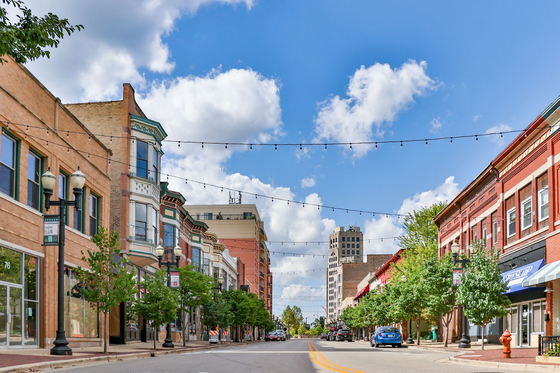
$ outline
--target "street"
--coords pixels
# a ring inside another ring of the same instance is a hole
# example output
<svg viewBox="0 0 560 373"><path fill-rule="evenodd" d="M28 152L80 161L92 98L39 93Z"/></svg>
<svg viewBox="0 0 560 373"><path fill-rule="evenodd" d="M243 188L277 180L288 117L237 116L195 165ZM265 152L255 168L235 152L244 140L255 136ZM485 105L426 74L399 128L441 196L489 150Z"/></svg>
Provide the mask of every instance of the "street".
<svg viewBox="0 0 560 373"><path fill-rule="evenodd" d="M503 371L495 368L486 368L435 362L453 355L453 353L428 351L404 348L400 349L388 347L375 349L364 343L331 342L315 339L294 339L284 342L275 342L236 346L201 352L188 353L155 358L122 361L117 363L91 365L81 368L73 368L59 369L59 371L86 372L92 373L101 371L114 372L175 372L204 373L293 372L302 373L323 372L352 372L356 373L371 372L493 372Z"/></svg>

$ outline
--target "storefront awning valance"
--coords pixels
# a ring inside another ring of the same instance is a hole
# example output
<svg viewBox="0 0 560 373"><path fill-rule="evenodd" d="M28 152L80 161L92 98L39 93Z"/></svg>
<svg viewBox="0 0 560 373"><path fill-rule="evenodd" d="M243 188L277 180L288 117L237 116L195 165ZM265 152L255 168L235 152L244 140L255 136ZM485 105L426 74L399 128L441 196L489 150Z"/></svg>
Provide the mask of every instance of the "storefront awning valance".
<svg viewBox="0 0 560 373"><path fill-rule="evenodd" d="M539 286L546 284L546 282L555 280L560 279L560 260L546 265L522 282L524 287Z"/></svg>
<svg viewBox="0 0 560 373"><path fill-rule="evenodd" d="M503 294L508 294L522 290L524 290L526 280L538 272L544 264L544 258L539 260L512 270L502 273L503 281L508 284L509 290Z"/></svg>
<svg viewBox="0 0 560 373"><path fill-rule="evenodd" d="M363 296L368 292L369 292L369 284L364 287L364 288L359 291L354 299L355 300L359 299Z"/></svg>

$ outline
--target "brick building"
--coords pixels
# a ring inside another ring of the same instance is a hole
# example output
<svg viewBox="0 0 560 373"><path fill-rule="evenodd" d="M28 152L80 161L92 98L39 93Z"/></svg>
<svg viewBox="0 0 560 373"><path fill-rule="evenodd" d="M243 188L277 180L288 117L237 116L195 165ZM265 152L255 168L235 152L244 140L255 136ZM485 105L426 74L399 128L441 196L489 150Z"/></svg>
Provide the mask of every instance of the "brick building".
<svg viewBox="0 0 560 373"><path fill-rule="evenodd" d="M229 204L227 205L189 205L185 206L196 219L204 222L209 226L209 231L217 235L220 243L224 244L232 256L240 258L245 265L244 284L239 283L239 285L248 285L250 292L257 294L259 298L264 300L267 309L272 315L272 274L270 270L270 255L266 245L267 238L263 222L260 217L255 204Z"/></svg>
<svg viewBox="0 0 560 373"><path fill-rule="evenodd" d="M493 247L500 252L500 266L504 279L509 285L508 296L512 303L508 316L489 325L485 333L490 341L495 341L507 327L513 335L512 346L537 346L538 335L560 335L560 282L554 280L560 276L552 267L560 260L560 238L558 226L560 220L558 175L560 158L559 131L560 97L550 105L485 168L435 219L439 232L439 253L440 257L450 252L451 245L456 242L460 245L462 252L469 254L472 241L480 242L489 250ZM469 331L471 339L481 335L481 330L475 326L470 326ZM459 336L461 332L459 323L453 322L451 336ZM552 281L544 280L543 271L548 271ZM460 320L461 315L455 314L455 320Z"/></svg>
<svg viewBox="0 0 560 373"><path fill-rule="evenodd" d="M392 257L392 254L371 254L366 256L366 262L349 262L351 258L341 258L337 266L328 270L327 275L327 283L331 282L333 286L327 288L327 314L326 323L330 323L336 320L341 314L345 306L352 305L356 294L357 286L368 273L377 271L384 263Z"/></svg>
<svg viewBox="0 0 560 373"><path fill-rule="evenodd" d="M50 92L24 67L5 56L8 62L0 65L0 118L2 129L0 144L0 260L3 266L0 275L0 349L30 347L51 348L57 330L58 247L43 246L43 214L58 214L58 206L45 211L43 193L40 177L49 168L57 180L52 200L64 199L73 200L73 192L70 186L70 175L80 168L86 178L82 199L82 211L68 207L65 231L66 298L64 306L66 335L71 348L86 345L101 345L102 330L98 316L73 288L76 283L72 268L86 265L81 259L83 251L97 249L90 239L102 225L108 229L110 204L109 150Z"/></svg>

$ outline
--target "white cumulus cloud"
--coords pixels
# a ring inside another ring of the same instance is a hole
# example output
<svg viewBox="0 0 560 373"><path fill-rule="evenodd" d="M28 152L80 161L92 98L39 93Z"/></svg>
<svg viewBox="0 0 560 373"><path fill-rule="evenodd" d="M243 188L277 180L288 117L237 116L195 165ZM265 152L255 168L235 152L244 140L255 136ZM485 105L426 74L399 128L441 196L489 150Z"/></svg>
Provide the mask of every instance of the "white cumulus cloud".
<svg viewBox="0 0 560 373"><path fill-rule="evenodd" d="M440 117L436 118L433 118L430 124L430 130L428 130L432 133L435 133L439 131L442 127L443 124L440 118Z"/></svg>
<svg viewBox="0 0 560 373"><path fill-rule="evenodd" d="M108 0L86 1L61 0L55 1L27 0L26 5L39 15L51 12L63 18L68 18L71 24L82 24L84 29L64 38L56 49L52 51L50 59L43 58L29 63L29 67L40 80L65 102L105 100L119 98L122 90L122 82L133 83L137 88L146 82L142 70L168 75L175 67L169 47L164 41L165 36L173 32L177 20L184 16L192 16L203 6L214 4L244 4L248 10L254 5L254 0L122 0L116 1Z"/></svg>
<svg viewBox="0 0 560 373"><path fill-rule="evenodd" d="M497 133L503 132L510 131L513 129L510 125L501 123L495 126L489 128L485 133L487 134L496 133L496 135L489 136L488 139L492 142L498 144L499 146L503 146L504 144L504 139L502 135Z"/></svg>
<svg viewBox="0 0 560 373"><path fill-rule="evenodd" d="M301 180L301 187L303 188L307 188L312 187L316 185L314 178L305 178Z"/></svg>
<svg viewBox="0 0 560 373"><path fill-rule="evenodd" d="M398 68L393 69L387 64L377 63L369 67L361 66L350 79L347 91L347 98L342 98L338 95L329 98L320 105L319 112L315 120L316 141L331 140L340 142L371 141L375 136L379 137L383 136L383 125L391 123L399 112L406 109L414 100L414 96L419 96L430 90L437 89L437 83L426 74L427 63L423 61L419 63L410 59ZM364 157L372 147L368 146L354 147L353 157Z"/></svg>

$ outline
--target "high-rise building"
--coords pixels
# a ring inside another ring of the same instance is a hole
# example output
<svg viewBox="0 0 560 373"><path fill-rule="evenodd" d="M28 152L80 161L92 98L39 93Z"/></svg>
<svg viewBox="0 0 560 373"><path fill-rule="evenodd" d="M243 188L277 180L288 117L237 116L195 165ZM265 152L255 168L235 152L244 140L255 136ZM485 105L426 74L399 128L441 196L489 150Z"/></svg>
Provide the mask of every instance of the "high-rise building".
<svg viewBox="0 0 560 373"><path fill-rule="evenodd" d="M347 230L342 227L337 227L329 237L329 246L328 257L326 301L327 309L327 323L334 321L340 316L344 307L348 302L343 303L346 298L354 298L356 294L356 288L358 284L364 277L367 273L376 271L380 267L393 255L389 254L383 254L367 255L366 262L363 261L363 234L358 226L349 225Z"/></svg>

